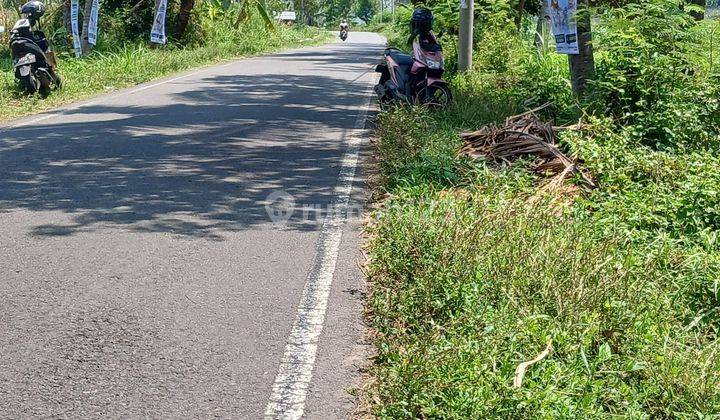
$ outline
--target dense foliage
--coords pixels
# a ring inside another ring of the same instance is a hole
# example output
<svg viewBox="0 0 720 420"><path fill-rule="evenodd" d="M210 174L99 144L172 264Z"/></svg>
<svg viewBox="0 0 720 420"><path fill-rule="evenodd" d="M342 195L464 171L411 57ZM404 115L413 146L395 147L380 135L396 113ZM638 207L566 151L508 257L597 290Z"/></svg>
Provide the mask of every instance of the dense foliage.
<svg viewBox="0 0 720 420"><path fill-rule="evenodd" d="M477 25L474 71L452 78L458 103L439 115L402 107L380 114L378 147L387 199L369 229L371 288L369 310L378 352L368 396L378 417L461 418L709 418L720 413L720 132L718 105L717 21L693 22L680 2L672 0L646 0L595 10L594 30L597 71L587 98L579 102L571 94L566 58L535 44L532 32L509 27L511 7L489 8L507 17ZM474 129L547 101L554 103L543 115L559 125L583 121L583 130L565 133L561 146L580 157L597 182L599 188L584 191L570 184L548 192L543 179L517 165L506 169L489 162L472 162L458 154L460 130ZM511 387L517 365L538 355L551 342L551 355L531 367L521 388ZM454 45L450 35L444 45Z"/></svg>

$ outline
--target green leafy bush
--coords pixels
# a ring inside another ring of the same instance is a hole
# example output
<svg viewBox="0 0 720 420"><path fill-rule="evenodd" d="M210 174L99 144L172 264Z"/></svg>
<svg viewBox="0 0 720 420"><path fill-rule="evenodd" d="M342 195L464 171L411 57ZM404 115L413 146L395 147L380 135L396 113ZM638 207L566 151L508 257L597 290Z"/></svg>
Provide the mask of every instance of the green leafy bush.
<svg viewBox="0 0 720 420"><path fill-rule="evenodd" d="M585 102L577 103L570 92L566 57L533 46L530 38L507 29L481 29L476 38L474 70L451 78L457 104L443 113L423 113L405 107L381 114L377 145L389 197L369 228L371 291L368 303L378 354L373 370L376 381L368 391L376 416L383 418L707 418L720 413L720 157L718 104L717 21L692 22L684 5L668 0L645 0L605 10L594 23L597 73ZM549 100L554 104L542 116L559 124L574 123L582 116L584 128L563 134L560 145L580 158L599 186L591 192L546 197L537 191L543 180L519 165L507 170L489 162L471 162L459 156L458 130L475 129ZM554 348L548 357L530 368L520 389L511 387L516 366L540 353L550 341Z"/></svg>
<svg viewBox="0 0 720 420"><path fill-rule="evenodd" d="M592 83L589 105L590 109L603 115L611 115L618 125L632 127L631 137L641 143L657 149L672 147L717 147L720 130L720 109L718 79L703 73L701 62L695 58L699 46L706 45L703 32L697 28L689 14L682 9L683 0L644 0L609 11L603 15L595 41L600 52L597 57L597 77Z"/></svg>

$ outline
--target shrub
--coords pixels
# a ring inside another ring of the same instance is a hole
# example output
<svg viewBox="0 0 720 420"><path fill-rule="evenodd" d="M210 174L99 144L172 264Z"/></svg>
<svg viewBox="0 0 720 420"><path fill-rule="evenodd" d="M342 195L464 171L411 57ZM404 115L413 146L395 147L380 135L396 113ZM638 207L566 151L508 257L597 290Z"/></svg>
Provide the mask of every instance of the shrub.
<svg viewBox="0 0 720 420"><path fill-rule="evenodd" d="M598 48L596 78L593 82L588 107L599 114L612 116L618 125L632 128L631 136L634 140L657 149L672 147L717 147L720 130L720 115L717 80L707 77L695 56L698 46L705 44L702 31L698 29L689 14L681 9L684 2L676 0L645 0L606 12L598 26L596 41Z"/></svg>

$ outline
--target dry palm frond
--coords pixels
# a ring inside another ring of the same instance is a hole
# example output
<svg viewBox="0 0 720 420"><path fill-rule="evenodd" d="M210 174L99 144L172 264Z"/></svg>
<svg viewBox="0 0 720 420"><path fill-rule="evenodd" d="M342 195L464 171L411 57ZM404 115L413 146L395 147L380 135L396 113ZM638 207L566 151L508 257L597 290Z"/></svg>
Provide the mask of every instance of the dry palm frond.
<svg viewBox="0 0 720 420"><path fill-rule="evenodd" d="M507 118L503 127L492 125L484 127L479 130L460 134L465 143L462 152L475 159L486 158L510 164L521 157L530 157L535 158L533 169L537 172L554 176L553 183L562 183L569 175L578 174L586 184L591 187L595 186L590 176L580 169L577 158L567 155L559 149L555 141L557 131L572 129L577 129L579 125L568 127L554 127L549 123L544 123L537 117L536 113L550 104L540 107L524 113Z"/></svg>

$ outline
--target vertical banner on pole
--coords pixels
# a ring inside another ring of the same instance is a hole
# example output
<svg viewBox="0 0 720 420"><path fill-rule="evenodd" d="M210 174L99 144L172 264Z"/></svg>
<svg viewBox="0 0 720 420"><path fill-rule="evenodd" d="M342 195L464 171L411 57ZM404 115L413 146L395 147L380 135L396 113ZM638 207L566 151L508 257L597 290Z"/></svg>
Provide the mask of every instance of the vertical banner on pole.
<svg viewBox="0 0 720 420"><path fill-rule="evenodd" d="M575 16L577 5L576 0L547 0L549 13L551 20L552 29L555 40L558 53L574 55L579 53L577 26Z"/></svg>
<svg viewBox="0 0 720 420"><path fill-rule="evenodd" d="M88 43L92 45L96 45L97 39L98 16L99 12L99 0L92 0L92 5L88 27L88 34L87 32L88 39Z"/></svg>
<svg viewBox="0 0 720 420"><path fill-rule="evenodd" d="M79 25L78 21L79 17L79 0L71 0L71 11L70 9L71 27L75 54L78 58L82 56L82 51L81 40L79 34Z"/></svg>
<svg viewBox="0 0 720 420"><path fill-rule="evenodd" d="M167 4L167 0L159 0L151 33L150 39L152 43L159 44L166 44L167 40L165 33L165 24Z"/></svg>

